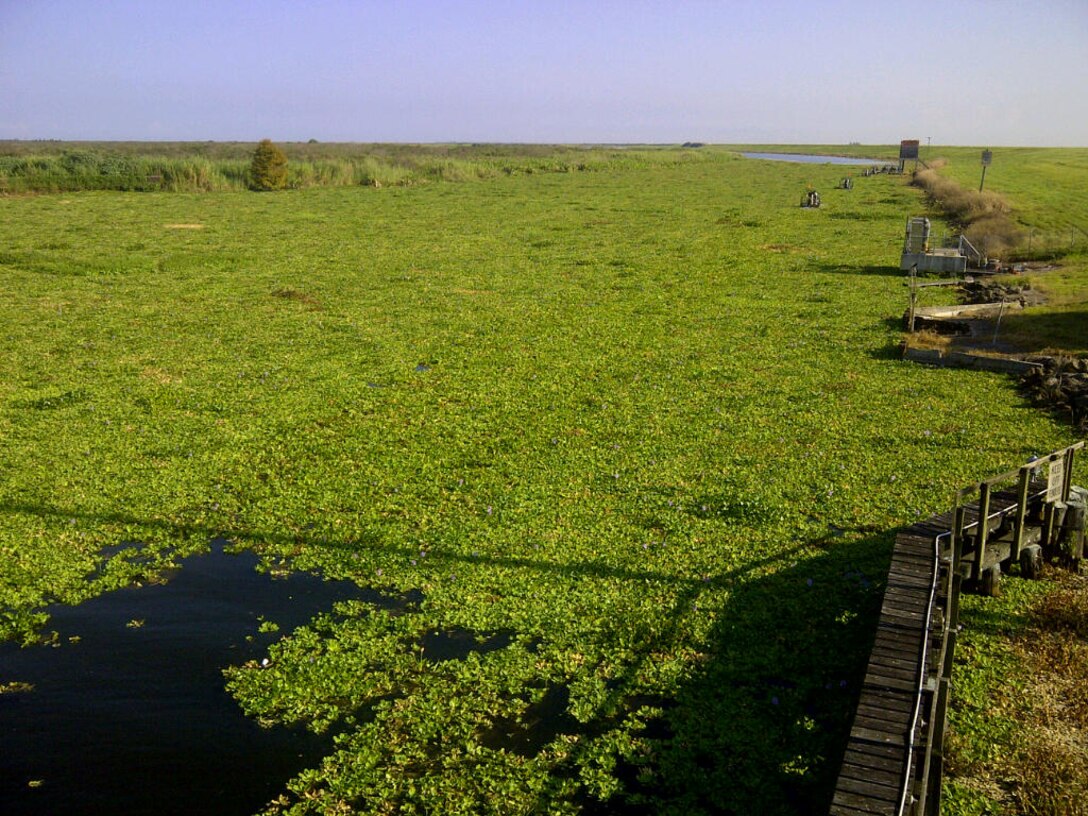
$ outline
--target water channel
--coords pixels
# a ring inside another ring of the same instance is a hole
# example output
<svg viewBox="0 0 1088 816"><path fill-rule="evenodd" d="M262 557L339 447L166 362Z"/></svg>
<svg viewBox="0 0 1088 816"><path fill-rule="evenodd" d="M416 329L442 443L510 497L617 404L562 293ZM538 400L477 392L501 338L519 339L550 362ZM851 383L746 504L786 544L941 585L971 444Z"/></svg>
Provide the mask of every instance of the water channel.
<svg viewBox="0 0 1088 816"><path fill-rule="evenodd" d="M19 682L25 690L0 694L0 812L6 816L105 814L252 814L280 793L290 778L329 752L332 740L297 729L263 728L247 717L224 689L223 667L263 658L270 643L342 600L356 597L389 604L389 599L345 581L330 581L302 572L276 579L256 571L257 557L251 553L231 555L218 540L207 555L186 558L164 584L120 589L75 606L51 606L48 629L58 632L54 644L22 648L10 643L0 644L0 683ZM259 633L261 620L276 622L279 633Z"/></svg>
<svg viewBox="0 0 1088 816"><path fill-rule="evenodd" d="M853 157L765 152L740 152L744 158L800 163L817 164L879 166L894 164L893 161Z"/></svg>

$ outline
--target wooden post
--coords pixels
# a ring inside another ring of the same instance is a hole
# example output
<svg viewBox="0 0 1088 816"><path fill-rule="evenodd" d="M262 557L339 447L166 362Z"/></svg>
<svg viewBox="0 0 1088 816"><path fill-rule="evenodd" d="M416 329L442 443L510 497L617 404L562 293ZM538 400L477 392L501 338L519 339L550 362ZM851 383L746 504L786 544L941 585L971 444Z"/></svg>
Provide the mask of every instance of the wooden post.
<svg viewBox="0 0 1088 816"><path fill-rule="evenodd" d="M916 302L917 302L917 263L911 265L909 282L910 288L908 318L908 333L913 334L915 330Z"/></svg>
<svg viewBox="0 0 1088 816"><path fill-rule="evenodd" d="M1070 494L1073 475L1073 463L1076 446L1070 446L1065 453L1065 464L1064 483L1062 493L1062 501L1067 502Z"/></svg>
<svg viewBox="0 0 1088 816"><path fill-rule="evenodd" d="M961 581L961 567L963 558L964 540L964 531L966 508L961 502L962 496L957 496L951 537L952 557L952 577L954 581ZM950 616L954 622L958 616L958 597L955 597L950 605L951 609ZM952 584L954 588L958 584Z"/></svg>
<svg viewBox="0 0 1088 816"><path fill-rule="evenodd" d="M960 599L962 588L962 576L958 573L953 576L952 591L952 601L950 604L949 618L950 628L949 634L954 644L954 639L958 630L958 624L960 604Z"/></svg>
<svg viewBox="0 0 1088 816"><path fill-rule="evenodd" d="M999 308L999 313L996 320L994 332L992 340L992 345L996 345L1000 326L1006 300L1003 295Z"/></svg>
<svg viewBox="0 0 1088 816"><path fill-rule="evenodd" d="M1020 468L1017 496L1017 508L1014 523L1014 533L1010 550L1010 559L1015 563L1019 558L1022 546L1027 507L1027 501L1031 476L1031 466L1025 466Z"/></svg>
<svg viewBox="0 0 1088 816"><path fill-rule="evenodd" d="M1040 544L1046 557L1053 555L1052 545L1055 522L1055 509L1053 503L1047 502L1044 509L1043 523L1041 533Z"/></svg>
<svg viewBox="0 0 1088 816"><path fill-rule="evenodd" d="M943 776L943 758L945 737L947 726L947 711L950 681L950 677L942 677L939 681L935 708L931 725L930 740L934 742L931 760L932 769L927 779L929 789L926 793L926 808L923 813L936 816L940 813Z"/></svg>
<svg viewBox="0 0 1088 816"><path fill-rule="evenodd" d="M991 489L989 483L982 483L980 487L976 538L975 559L972 565L972 581L977 583L981 580L982 564L989 533L988 524L988 518L990 506L990 495Z"/></svg>

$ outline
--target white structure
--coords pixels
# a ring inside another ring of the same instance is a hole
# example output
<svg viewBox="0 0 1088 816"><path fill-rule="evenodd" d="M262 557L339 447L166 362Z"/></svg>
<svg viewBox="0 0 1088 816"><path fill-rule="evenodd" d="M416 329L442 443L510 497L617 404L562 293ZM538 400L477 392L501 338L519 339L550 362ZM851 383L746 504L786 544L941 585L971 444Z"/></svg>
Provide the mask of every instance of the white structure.
<svg viewBox="0 0 1088 816"><path fill-rule="evenodd" d="M931 272L961 274L966 270L968 255L978 256L977 250L961 235L955 247L935 248L930 246L930 236L931 226L928 218L920 217L912 217L907 220L905 240L900 265L901 271L908 271L916 265L918 272Z"/></svg>

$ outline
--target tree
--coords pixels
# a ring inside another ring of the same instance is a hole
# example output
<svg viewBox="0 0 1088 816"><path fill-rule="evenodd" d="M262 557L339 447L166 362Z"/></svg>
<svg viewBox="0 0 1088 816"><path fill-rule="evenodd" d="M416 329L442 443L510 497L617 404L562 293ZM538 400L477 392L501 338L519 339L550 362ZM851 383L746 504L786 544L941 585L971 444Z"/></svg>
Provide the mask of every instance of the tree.
<svg viewBox="0 0 1088 816"><path fill-rule="evenodd" d="M268 139L262 139L258 145L253 155L250 170L250 187L255 190L264 191L282 189L286 187L287 177L287 165L288 161L286 155Z"/></svg>

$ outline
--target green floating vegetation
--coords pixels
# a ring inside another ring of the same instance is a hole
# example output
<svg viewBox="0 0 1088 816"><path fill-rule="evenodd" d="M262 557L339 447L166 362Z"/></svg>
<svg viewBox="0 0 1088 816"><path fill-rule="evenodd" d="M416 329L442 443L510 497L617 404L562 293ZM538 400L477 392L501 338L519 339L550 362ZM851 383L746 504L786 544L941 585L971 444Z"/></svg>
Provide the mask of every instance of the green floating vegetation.
<svg viewBox="0 0 1088 816"><path fill-rule="evenodd" d="M661 813L810 813L828 803L865 662L895 528L947 508L954 488L1071 442L1071 429L1028 407L1004 376L921 367L898 360L899 320L907 299L897 264L904 216L921 208L920 193L892 176L857 178L854 190L835 190L843 169L740 160L724 149L700 149L496 156L487 183L313 187L278 194L82 192L0 199L0 634L7 638L48 637L47 604L78 601L154 573L217 535L262 554L271 569L316 569L405 600L399 611L349 603L280 638L263 664L226 667L227 688L253 717L335 732L336 751L289 783L267 812L576 813L608 805ZM415 178L459 176L463 156L453 147L410 168ZM807 184L822 191L818 212L796 207ZM561 172L565 161L602 172Z"/></svg>

